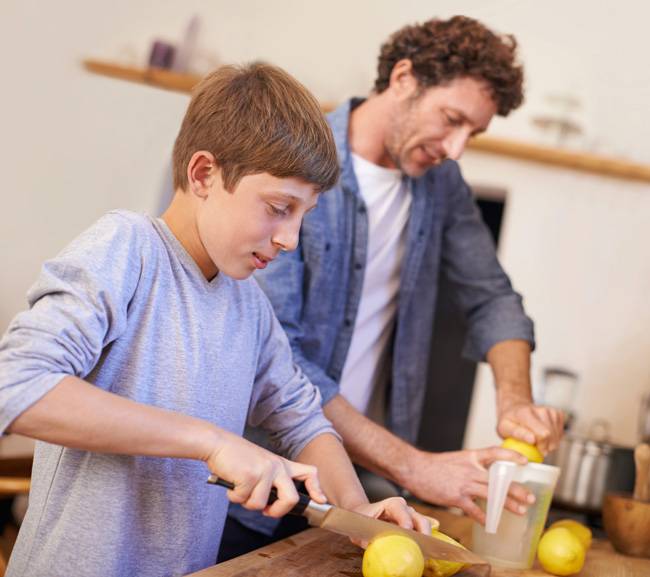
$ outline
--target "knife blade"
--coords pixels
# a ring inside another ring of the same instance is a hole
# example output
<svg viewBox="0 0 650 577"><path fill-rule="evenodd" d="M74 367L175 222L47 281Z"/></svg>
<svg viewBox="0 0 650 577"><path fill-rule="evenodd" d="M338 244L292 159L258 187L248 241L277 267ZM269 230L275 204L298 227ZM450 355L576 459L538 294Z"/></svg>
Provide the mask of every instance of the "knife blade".
<svg viewBox="0 0 650 577"><path fill-rule="evenodd" d="M369 541L381 535L404 535L414 540L420 547L425 558L457 562L475 565L488 563L470 551L447 543L435 538L413 530L406 529L394 524L340 508L329 504L321 504L311 500L309 496L299 491L299 501L289 513L306 517L310 525L317 527L361 541ZM221 486L233 490L235 485L215 475L211 475L207 482L212 484ZM269 504L277 500L276 490L272 488L269 499Z"/></svg>

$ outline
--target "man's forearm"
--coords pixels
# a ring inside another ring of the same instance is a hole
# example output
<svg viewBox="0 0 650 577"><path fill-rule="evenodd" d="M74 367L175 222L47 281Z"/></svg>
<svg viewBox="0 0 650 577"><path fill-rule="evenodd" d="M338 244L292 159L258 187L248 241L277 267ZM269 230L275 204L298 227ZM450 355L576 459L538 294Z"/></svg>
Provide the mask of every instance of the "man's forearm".
<svg viewBox="0 0 650 577"><path fill-rule="evenodd" d="M324 408L325 415L332 423L343 439L344 445L350 456L352 461L373 472L404 486L411 475L413 470L412 463L418 452L417 449L361 414L340 395L336 395Z"/></svg>
<svg viewBox="0 0 650 577"><path fill-rule="evenodd" d="M178 413L142 404L105 391L78 378L70 376L65 378L43 397L17 417L9 426L8 431L56 444L96 452L196 459L205 461L226 432L206 421Z"/></svg>
<svg viewBox="0 0 650 577"><path fill-rule="evenodd" d="M532 396L530 380L530 357L531 351L530 344L523 340L508 340L497 343L489 350L486 356L493 372L496 386L497 409L500 414L515 404L532 402Z"/></svg>

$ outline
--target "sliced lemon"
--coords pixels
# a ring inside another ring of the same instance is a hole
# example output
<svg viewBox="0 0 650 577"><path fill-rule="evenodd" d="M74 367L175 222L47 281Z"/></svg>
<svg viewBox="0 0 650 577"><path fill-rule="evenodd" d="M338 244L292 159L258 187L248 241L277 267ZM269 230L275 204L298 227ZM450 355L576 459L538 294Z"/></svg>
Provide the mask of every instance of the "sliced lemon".
<svg viewBox="0 0 650 577"><path fill-rule="evenodd" d="M462 563L443 560L437 560L429 558L425 562L423 577L450 577L460 571L466 565ZM463 545L444 533L436 529L432 529L431 533L433 537L448 543L459 547L465 549Z"/></svg>

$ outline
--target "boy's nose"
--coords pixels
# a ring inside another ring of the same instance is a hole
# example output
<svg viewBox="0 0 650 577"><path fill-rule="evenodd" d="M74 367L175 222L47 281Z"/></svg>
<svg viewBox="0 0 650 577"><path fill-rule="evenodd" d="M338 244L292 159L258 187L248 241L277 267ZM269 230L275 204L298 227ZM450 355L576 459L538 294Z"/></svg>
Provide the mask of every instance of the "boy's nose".
<svg viewBox="0 0 650 577"><path fill-rule="evenodd" d="M292 251L296 249L299 241L299 236L301 221L296 224L292 223L288 223L285 225L278 228L272 238L272 244L281 250L286 251Z"/></svg>

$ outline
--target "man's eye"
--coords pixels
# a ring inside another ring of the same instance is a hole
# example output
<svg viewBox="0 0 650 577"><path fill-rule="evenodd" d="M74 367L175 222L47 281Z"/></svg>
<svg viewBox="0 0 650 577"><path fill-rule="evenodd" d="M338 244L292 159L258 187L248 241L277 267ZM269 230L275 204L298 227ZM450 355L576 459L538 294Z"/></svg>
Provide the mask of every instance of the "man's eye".
<svg viewBox="0 0 650 577"><path fill-rule="evenodd" d="M450 114L445 114L446 119L448 123L452 126L458 126L462 125L463 122L461 118L449 115Z"/></svg>

